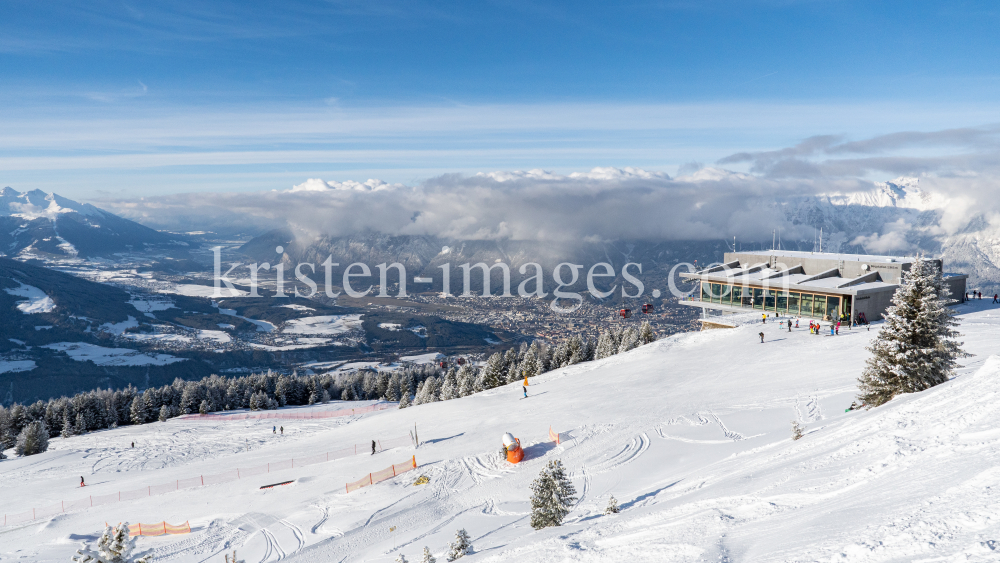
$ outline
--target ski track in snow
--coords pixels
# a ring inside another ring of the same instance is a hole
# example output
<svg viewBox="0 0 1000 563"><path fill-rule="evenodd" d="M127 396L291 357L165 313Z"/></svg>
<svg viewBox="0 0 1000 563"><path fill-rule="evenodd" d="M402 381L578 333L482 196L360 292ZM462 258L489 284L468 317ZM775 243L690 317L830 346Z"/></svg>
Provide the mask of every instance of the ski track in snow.
<svg viewBox="0 0 1000 563"><path fill-rule="evenodd" d="M264 480L187 490L143 501L89 509L0 530L0 560L65 561L69 534L93 535L93 521L119 517L131 521L192 520L191 535L139 539L139 551L152 547L157 561L214 562L235 548L248 563L283 561L392 561L400 552L413 562L426 544L440 560L456 529L467 528L477 549L476 561L503 562L799 561L894 562L921 560L995 562L1000 549L1000 428L999 360L985 358L995 352L998 320L959 327L973 354L952 381L925 392L901 397L878 409L845 413L837 405L852 400L854 372L863 368L863 347L877 331L839 339L793 333L772 352L754 344L756 329L681 335L607 359L538 376L541 407L512 401L510 388L357 421L368 426L342 428L341 423L287 422L285 438L271 437L271 423L160 423L53 440L48 454L0 462L5 496L14 495L13 510L46 496L45 487L55 487L70 500L79 494L74 474L96 472L94 494L106 494L122 483L169 481L175 473L210 473L316 451L419 423L421 435L439 438L415 451L419 469L346 495L342 484L405 459L411 450L351 458L289 471L289 478L309 477L270 495L256 490ZM580 496L561 528L535 531L529 527L528 485L551 459L561 459ZM517 466L500 459L498 437L508 429L522 440L529 455ZM790 351L818 359L806 382L796 370L774 367ZM815 424L802 441L788 440L788 417ZM736 353L746 360L748 373L768 373L765 379L725 370ZM603 516L603 503L610 492L621 501L622 514ZM258 439L255 452L229 462L247 436ZM625 394L617 403L598 391L599 385L621 385ZM568 438L560 447L544 441L549 424ZM645 393L652 381L663 386L663 394ZM722 359L711 354L721 346L734 351ZM664 364L675 366L671 378L663 379ZM412 485L420 474L430 477L427 485ZM650 443L652 433L670 442Z"/></svg>
<svg viewBox="0 0 1000 563"><path fill-rule="evenodd" d="M636 460L649 448L650 442L647 434L644 432L634 438L618 452L606 460L592 466L591 473L596 474L606 473Z"/></svg>

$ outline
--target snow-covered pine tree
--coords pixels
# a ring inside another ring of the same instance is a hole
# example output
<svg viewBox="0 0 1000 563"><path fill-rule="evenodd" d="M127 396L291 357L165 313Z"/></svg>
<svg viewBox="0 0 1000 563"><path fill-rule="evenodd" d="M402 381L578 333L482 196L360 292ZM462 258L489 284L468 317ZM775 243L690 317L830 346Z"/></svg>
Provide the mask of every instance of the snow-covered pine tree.
<svg viewBox="0 0 1000 563"><path fill-rule="evenodd" d="M536 372L538 375L545 373L551 369L551 349L543 343L538 346L537 359L538 357Z"/></svg>
<svg viewBox="0 0 1000 563"><path fill-rule="evenodd" d="M49 437L48 430L43 421L34 421L25 426L17 438L15 448L15 453L20 456L29 456L47 451Z"/></svg>
<svg viewBox="0 0 1000 563"><path fill-rule="evenodd" d="M16 443L16 433L13 431L11 419L9 411L2 406L0 406L0 451L13 447Z"/></svg>
<svg viewBox="0 0 1000 563"><path fill-rule="evenodd" d="M68 407L63 410L63 418L62 429L60 433L60 437L66 438L75 435L75 427L72 421L70 414L70 410Z"/></svg>
<svg viewBox="0 0 1000 563"><path fill-rule="evenodd" d="M491 389L503 385L506 381L506 374L504 370L504 356L498 352L490 356L487 360L485 365L482 370L481 378L481 384L484 389Z"/></svg>
<svg viewBox="0 0 1000 563"><path fill-rule="evenodd" d="M459 386L459 392L458 396L463 397L468 396L475 393L476 374L475 369L468 364L465 364L460 367L457 374L457 378Z"/></svg>
<svg viewBox="0 0 1000 563"><path fill-rule="evenodd" d="M521 375L521 371L519 368L520 364L516 361L514 361L508 366L507 371L505 375L505 383L513 383L518 382L523 380L523 375Z"/></svg>
<svg viewBox="0 0 1000 563"><path fill-rule="evenodd" d="M569 356L565 362L569 365L573 365L586 360L587 350L583 340L579 335L575 335L570 337L567 348Z"/></svg>
<svg viewBox="0 0 1000 563"><path fill-rule="evenodd" d="M130 419L132 423L137 425L144 424L148 418L145 402L143 401L142 397L137 395L132 401L130 408Z"/></svg>
<svg viewBox="0 0 1000 563"><path fill-rule="evenodd" d="M601 331L598 337L595 353L595 359L599 360L613 355L611 339L608 331Z"/></svg>
<svg viewBox="0 0 1000 563"><path fill-rule="evenodd" d="M792 424L792 437L793 441L801 439L803 436L803 429L797 420L793 420L791 424Z"/></svg>
<svg viewBox="0 0 1000 563"><path fill-rule="evenodd" d="M70 560L81 563L153 563L150 555L134 558L132 553L135 546L136 538L129 538L129 524L124 522L115 527L107 526L98 542L96 551L90 549L89 545L84 544Z"/></svg>
<svg viewBox="0 0 1000 563"><path fill-rule="evenodd" d="M158 420L161 422L167 421L170 417L170 408L166 405L162 405L159 412Z"/></svg>
<svg viewBox="0 0 1000 563"><path fill-rule="evenodd" d="M531 506L531 525L535 530L553 526L560 526L576 498L575 488L569 480L565 473L565 469L560 460L551 460L542 471L537 479L531 484L532 496L530 500Z"/></svg>
<svg viewBox="0 0 1000 563"><path fill-rule="evenodd" d="M436 558L432 554L426 545L423 550L422 558L420 563L436 563Z"/></svg>
<svg viewBox="0 0 1000 563"><path fill-rule="evenodd" d="M199 408L199 414L207 414L211 411L211 407L207 399L201 401Z"/></svg>
<svg viewBox="0 0 1000 563"><path fill-rule="evenodd" d="M394 373L390 378L384 396L385 400L394 402L400 400L401 395L399 391L401 380L398 373Z"/></svg>
<svg viewBox="0 0 1000 563"><path fill-rule="evenodd" d="M412 403L408 392L405 392L399 402L398 408L402 409L410 407Z"/></svg>
<svg viewBox="0 0 1000 563"><path fill-rule="evenodd" d="M408 563L408 561L405 556L404 554L400 553L394 561L397 563Z"/></svg>
<svg viewBox="0 0 1000 563"><path fill-rule="evenodd" d="M523 359L520 364L519 371L527 377L533 377L538 375L538 360L535 352L536 348L533 344L532 346L528 348Z"/></svg>
<svg viewBox="0 0 1000 563"><path fill-rule="evenodd" d="M948 306L950 293L944 283L940 270L930 261L919 256L892 298L892 305L886 311L884 325L867 349L872 353L860 378L858 399L867 408L877 407L887 402L897 395L922 391L946 381L954 370L957 358L968 356L954 339L959 335L952 327L957 324Z"/></svg>
<svg viewBox="0 0 1000 563"><path fill-rule="evenodd" d="M440 392L440 400L444 401L453 399L459 397L459 392L456 369L452 368L447 371L444 377Z"/></svg>
<svg viewBox="0 0 1000 563"><path fill-rule="evenodd" d="M616 514L620 512L617 499L612 495L610 495L608 501L604 514L606 515L611 514Z"/></svg>
<svg viewBox="0 0 1000 563"><path fill-rule="evenodd" d="M465 556L473 552L473 547L471 543L471 538L464 528L457 531L455 541L451 543L446 560L452 562Z"/></svg>
<svg viewBox="0 0 1000 563"><path fill-rule="evenodd" d="M621 341L618 347L618 353L623 353L633 349L640 345L640 340L639 331L632 327L628 327L622 332Z"/></svg>
<svg viewBox="0 0 1000 563"><path fill-rule="evenodd" d="M420 382L417 386L417 390L414 396L412 403L413 407L424 403L425 399L424 390L425 382Z"/></svg>
<svg viewBox="0 0 1000 563"><path fill-rule="evenodd" d="M653 342L656 340L656 336L651 325L648 321L643 321L640 327L639 332L639 336L640 344L648 344Z"/></svg>

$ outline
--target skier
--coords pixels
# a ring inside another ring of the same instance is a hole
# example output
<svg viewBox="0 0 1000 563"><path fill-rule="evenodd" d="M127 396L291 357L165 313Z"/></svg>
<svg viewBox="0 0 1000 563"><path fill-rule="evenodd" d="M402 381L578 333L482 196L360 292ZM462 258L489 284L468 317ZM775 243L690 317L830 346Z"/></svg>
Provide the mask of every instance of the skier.
<svg viewBox="0 0 1000 563"><path fill-rule="evenodd" d="M131 448L134 448L135 445L133 440L131 443Z"/></svg>
<svg viewBox="0 0 1000 563"><path fill-rule="evenodd" d="M795 328L799 328L799 320L797 317L795 320Z"/></svg>
<svg viewBox="0 0 1000 563"><path fill-rule="evenodd" d="M376 452L376 441L374 440L372 440L371 449L372 447L372 454L370 455L374 455Z"/></svg>
<svg viewBox="0 0 1000 563"><path fill-rule="evenodd" d="M836 335L839 335L839 329L841 325L841 323L839 320L836 325Z"/></svg>
<svg viewBox="0 0 1000 563"><path fill-rule="evenodd" d="M280 434L283 435L283 426L281 426L280 429Z"/></svg>
<svg viewBox="0 0 1000 563"><path fill-rule="evenodd" d="M278 433L276 431L276 426L273 426L272 431L273 435L274 434Z"/></svg>
<svg viewBox="0 0 1000 563"><path fill-rule="evenodd" d="M764 343L764 333L762 332L760 332L759 335L761 343Z"/></svg>
<svg viewBox="0 0 1000 563"><path fill-rule="evenodd" d="M81 476L80 487L84 487L85 485L84 478L85 477Z"/></svg>
<svg viewBox="0 0 1000 563"><path fill-rule="evenodd" d="M527 392L526 387L522 386L522 387L524 394L524 398L527 398Z"/></svg>
<svg viewBox="0 0 1000 563"><path fill-rule="evenodd" d="M835 325L832 323L831 322L830 329L830 335L833 336L835 335Z"/></svg>
<svg viewBox="0 0 1000 563"><path fill-rule="evenodd" d="M766 320L767 316L766 313L762 313L762 324L766 324Z"/></svg>
<svg viewBox="0 0 1000 563"><path fill-rule="evenodd" d="M788 330L788 332L791 332L792 328L792 321L790 318L787 322Z"/></svg>
<svg viewBox="0 0 1000 563"><path fill-rule="evenodd" d="M996 294L994 294L993 303L1000 303L1000 301L998 301L998 297L1000 297L1000 295Z"/></svg>

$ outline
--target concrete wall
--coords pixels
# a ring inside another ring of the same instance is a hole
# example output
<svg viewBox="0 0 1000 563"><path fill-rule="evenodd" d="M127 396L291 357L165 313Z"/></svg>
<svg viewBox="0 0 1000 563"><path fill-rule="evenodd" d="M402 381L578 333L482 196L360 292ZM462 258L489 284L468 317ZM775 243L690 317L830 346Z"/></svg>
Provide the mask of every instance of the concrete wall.
<svg viewBox="0 0 1000 563"><path fill-rule="evenodd" d="M895 288L887 288L880 290L871 290L860 293L853 298L854 309L853 313L856 319L858 313L864 313L867 320L871 322L882 319L884 311L891 305L891 300L895 292Z"/></svg>
<svg viewBox="0 0 1000 563"><path fill-rule="evenodd" d="M945 278L945 283L951 293L951 298L959 302L964 301L965 295L967 288L967 276L958 276L950 278ZM992 301L992 296L989 297Z"/></svg>

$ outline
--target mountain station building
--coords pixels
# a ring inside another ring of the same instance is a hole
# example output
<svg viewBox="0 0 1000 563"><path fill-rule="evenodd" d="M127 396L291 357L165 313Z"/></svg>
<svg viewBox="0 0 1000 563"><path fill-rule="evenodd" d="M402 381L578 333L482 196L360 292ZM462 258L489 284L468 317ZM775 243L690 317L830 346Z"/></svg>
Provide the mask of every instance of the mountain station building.
<svg viewBox="0 0 1000 563"><path fill-rule="evenodd" d="M680 274L683 279L700 282L700 287L690 299L681 301L681 305L701 307L704 328L731 326L724 317L758 311L757 318L765 313L783 316L796 316L827 321L847 321L852 319L863 323L880 319L890 305L894 293L917 258L905 257L772 250L724 253L724 263L700 271ZM945 273L944 279L953 300L965 301L967 275ZM943 272L943 261L932 260L938 269Z"/></svg>

